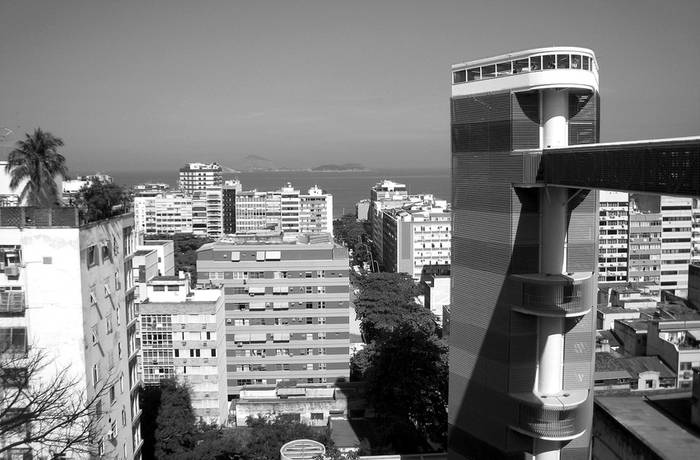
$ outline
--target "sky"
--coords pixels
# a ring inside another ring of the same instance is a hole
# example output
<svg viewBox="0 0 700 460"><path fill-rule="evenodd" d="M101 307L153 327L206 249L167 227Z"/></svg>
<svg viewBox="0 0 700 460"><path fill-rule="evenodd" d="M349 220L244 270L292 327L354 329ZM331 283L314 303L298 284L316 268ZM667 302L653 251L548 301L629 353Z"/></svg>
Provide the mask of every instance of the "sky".
<svg viewBox="0 0 700 460"><path fill-rule="evenodd" d="M602 141L611 141L700 135L700 0L603 0L443 1L439 0L249 1L0 0L0 127L13 131L0 144L0 156L4 157L18 139L38 126L62 138L69 168L73 171L174 170L188 161L216 161L235 169L245 155L263 155L279 167L307 167L329 163L359 162L370 168L449 168L450 158L449 126L450 66L455 63L536 47L559 45L583 46L595 50L600 66Z"/></svg>

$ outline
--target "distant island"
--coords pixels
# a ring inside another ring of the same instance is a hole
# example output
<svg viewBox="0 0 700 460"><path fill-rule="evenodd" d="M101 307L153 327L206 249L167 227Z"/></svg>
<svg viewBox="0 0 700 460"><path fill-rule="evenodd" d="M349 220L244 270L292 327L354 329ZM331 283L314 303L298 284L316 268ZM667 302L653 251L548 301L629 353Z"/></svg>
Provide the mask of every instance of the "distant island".
<svg viewBox="0 0 700 460"><path fill-rule="evenodd" d="M348 163L344 164L330 164L322 165L312 168L311 171L321 172L328 171L367 171L369 170L362 165L357 163Z"/></svg>

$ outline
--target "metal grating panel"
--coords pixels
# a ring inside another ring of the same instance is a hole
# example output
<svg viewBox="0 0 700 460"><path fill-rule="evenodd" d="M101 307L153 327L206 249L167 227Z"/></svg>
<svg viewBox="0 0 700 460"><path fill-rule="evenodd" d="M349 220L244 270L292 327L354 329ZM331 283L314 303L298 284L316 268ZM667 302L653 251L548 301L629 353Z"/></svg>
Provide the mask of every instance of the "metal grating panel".
<svg viewBox="0 0 700 460"><path fill-rule="evenodd" d="M512 149L536 149L540 147L539 112L539 97L538 92L524 92L512 94Z"/></svg>

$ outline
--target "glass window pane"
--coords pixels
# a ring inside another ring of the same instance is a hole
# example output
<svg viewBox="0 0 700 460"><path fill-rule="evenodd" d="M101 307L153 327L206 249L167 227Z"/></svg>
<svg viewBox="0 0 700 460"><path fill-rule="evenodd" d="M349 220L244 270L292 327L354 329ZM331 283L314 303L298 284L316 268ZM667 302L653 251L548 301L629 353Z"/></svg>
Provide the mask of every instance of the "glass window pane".
<svg viewBox="0 0 700 460"><path fill-rule="evenodd" d="M543 56L543 68L546 69L554 69L555 67L555 56L553 55L547 55Z"/></svg>
<svg viewBox="0 0 700 460"><path fill-rule="evenodd" d="M583 69L586 70L590 70L590 58L587 56L583 56Z"/></svg>
<svg viewBox="0 0 700 460"><path fill-rule="evenodd" d="M580 69L582 68L581 63L581 55L571 55L571 68L574 69Z"/></svg>
<svg viewBox="0 0 700 460"><path fill-rule="evenodd" d="M497 73L499 76L502 75L511 75L512 73L511 66L511 62L507 62L505 63L501 63L497 64Z"/></svg>
<svg viewBox="0 0 700 460"><path fill-rule="evenodd" d="M466 81L466 72L465 70L461 70L459 71L453 72L453 83L461 83Z"/></svg>
<svg viewBox="0 0 700 460"><path fill-rule="evenodd" d="M565 55L557 55L557 68L562 69L568 69L569 67L570 62L569 55L567 54Z"/></svg>
<svg viewBox="0 0 700 460"><path fill-rule="evenodd" d="M468 81L478 80L481 79L481 68L473 68L467 70L467 75Z"/></svg>
<svg viewBox="0 0 700 460"><path fill-rule="evenodd" d="M534 71L543 69L542 68L542 58L541 56L537 56L535 57L531 57L530 60L530 70Z"/></svg>
<svg viewBox="0 0 700 460"><path fill-rule="evenodd" d="M527 57L526 59L522 59L516 60L513 63L513 73L518 73L530 71L529 64Z"/></svg>
<svg viewBox="0 0 700 460"><path fill-rule="evenodd" d="M482 67L482 78L491 78L495 76L495 65L490 65Z"/></svg>

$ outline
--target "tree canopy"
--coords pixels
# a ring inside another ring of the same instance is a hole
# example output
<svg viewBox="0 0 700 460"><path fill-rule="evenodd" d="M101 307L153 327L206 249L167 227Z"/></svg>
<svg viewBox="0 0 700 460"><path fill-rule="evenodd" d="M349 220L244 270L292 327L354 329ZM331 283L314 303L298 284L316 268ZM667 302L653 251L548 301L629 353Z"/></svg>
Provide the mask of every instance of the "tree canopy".
<svg viewBox="0 0 700 460"><path fill-rule="evenodd" d="M121 214L128 208L128 199L122 187L117 184L93 180L79 191L76 204L82 209L85 217L88 222L97 221Z"/></svg>
<svg viewBox="0 0 700 460"><path fill-rule="evenodd" d="M10 188L14 190L24 184L19 193L19 201L29 206L52 207L61 205L61 192L58 188L55 180L57 176L63 177L67 176L67 168L65 164L65 157L58 152L58 148L64 145L63 140L37 127L32 134L25 134L25 139L17 142L15 148L9 153L6 168L6 172L10 174Z"/></svg>
<svg viewBox="0 0 700 460"><path fill-rule="evenodd" d="M352 251L353 265L361 265L365 262L370 262L372 259L371 247L369 243L370 239L371 230L368 222L359 222L353 214L346 214L333 221L334 236L337 243L347 246Z"/></svg>
<svg viewBox="0 0 700 460"><path fill-rule="evenodd" d="M183 271L190 273L192 284L196 284L197 279L196 266L196 261L197 257L196 252L203 244L209 243L214 241L213 239L204 237L197 237L190 233L179 233L172 235L149 235L145 239L162 239L173 240L174 244L174 263L176 272Z"/></svg>

